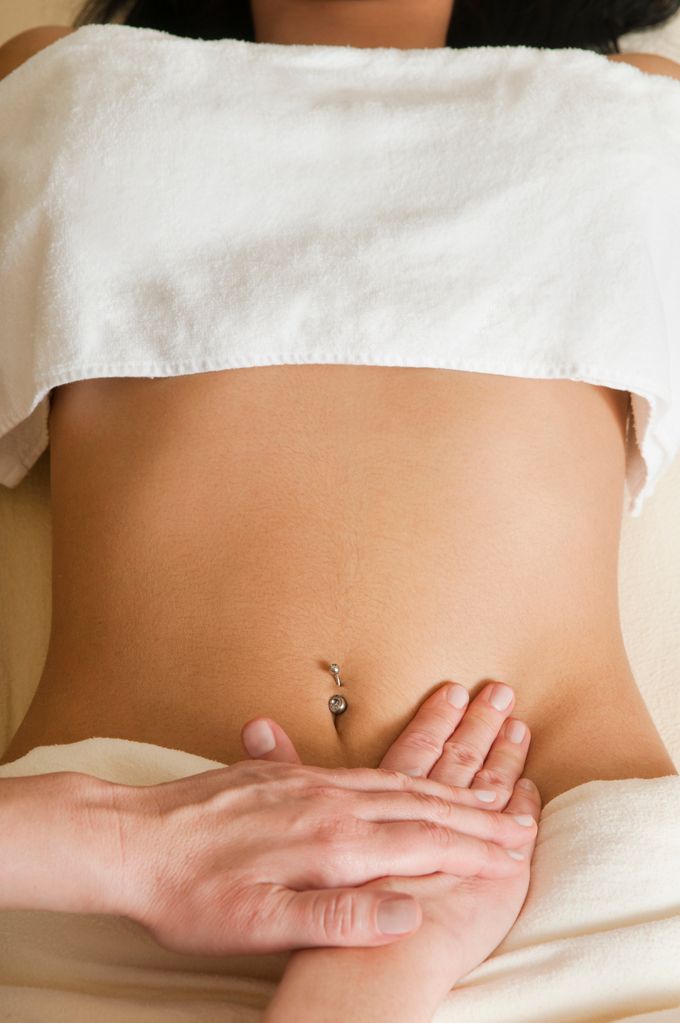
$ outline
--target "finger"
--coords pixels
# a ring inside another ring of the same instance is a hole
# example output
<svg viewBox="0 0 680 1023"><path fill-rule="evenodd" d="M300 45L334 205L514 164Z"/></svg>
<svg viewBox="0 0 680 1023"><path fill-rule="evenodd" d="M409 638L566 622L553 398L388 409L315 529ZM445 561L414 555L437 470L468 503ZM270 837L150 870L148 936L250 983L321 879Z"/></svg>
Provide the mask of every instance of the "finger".
<svg viewBox="0 0 680 1023"><path fill-rule="evenodd" d="M352 816L368 821L428 820L467 835L497 843L505 848L515 848L527 844L529 831L535 832L535 823L525 820L517 821L512 813L488 811L477 802L476 806L469 805L474 796L471 789L461 789L461 793L467 798L468 806L435 797L409 793L366 793L352 797L356 801L352 807ZM526 811L520 811L519 816L526 817Z"/></svg>
<svg viewBox="0 0 680 1023"><path fill-rule="evenodd" d="M263 718L256 718L246 723L241 730L241 741L244 749L250 758L289 763L302 763L301 759L297 753L293 744L283 729L273 719Z"/></svg>
<svg viewBox="0 0 680 1023"><path fill-rule="evenodd" d="M409 773L396 768L362 769L325 768L314 765L306 765L307 769L325 775L324 780L333 781L342 787L380 792L390 791L396 788L411 791L417 788L422 792L459 805L477 808L482 804L487 806L496 800L496 793L491 790L485 791L480 785L472 792L468 787L455 790L438 782L431 783L425 778L412 785L404 775ZM246 722L241 731L242 745L250 758L283 763L303 763L292 742L281 726L271 719L260 718ZM432 695L441 699L441 690ZM263 750L259 756L250 750ZM272 741L276 744L273 749L267 749ZM448 707L452 706L445 700Z"/></svg>
<svg viewBox="0 0 680 1023"><path fill-rule="evenodd" d="M542 802L540 793L535 783L526 777L522 777L517 782L507 806L503 814L510 814L514 816L523 815L530 816L538 825L542 808ZM529 864L534 850L538 831L531 832L527 827L527 833L530 837L526 846L520 846L519 851L525 853L525 861Z"/></svg>
<svg viewBox="0 0 680 1023"><path fill-rule="evenodd" d="M427 821L413 822L401 822L375 824L378 829L372 839L371 850L377 841L376 856L379 850L384 853L382 861L387 867L378 876L420 876L436 872L443 872L461 877L477 876L491 879L515 876L525 868L527 858L525 847L533 848L533 841L521 847L507 848L493 841L478 838Z"/></svg>
<svg viewBox="0 0 680 1023"><path fill-rule="evenodd" d="M382 768L328 768L312 765L304 765L305 772L316 772L319 776L320 784L330 784L359 791L372 791L391 792L397 790L432 795L448 801L478 807L482 803L487 806L495 801L495 792L486 792L480 789L471 790L468 786L462 787L451 786L429 778L413 777L398 771L386 770Z"/></svg>
<svg viewBox="0 0 680 1023"><path fill-rule="evenodd" d="M388 750L380 764L380 768L395 770L414 776L426 777L441 755L444 742L461 721L468 703L468 692L462 685L448 683L437 690L421 704L415 715Z"/></svg>
<svg viewBox="0 0 680 1023"><path fill-rule="evenodd" d="M387 877L418 877L441 872L460 877L478 876L493 879L519 875L526 867L524 848L503 846L494 841L477 838L427 820L408 821L363 822L361 834L355 825L347 830L338 829L311 839L308 832L299 839L300 855L291 855L286 862L285 884L297 890L357 885ZM294 852L294 833L287 835L291 848Z"/></svg>
<svg viewBox="0 0 680 1023"><path fill-rule="evenodd" d="M261 886L260 902L253 907L252 898L246 908L245 918L255 917L259 925L256 932L260 943L259 953L270 953L300 948L377 946L391 944L420 927L423 915L417 900L397 891L363 890L348 887L296 892L276 885ZM252 936L248 934L248 950L252 948Z"/></svg>
<svg viewBox="0 0 680 1023"><path fill-rule="evenodd" d="M508 718L493 743L482 768L477 773L472 782L471 791L478 787L485 791L495 791L496 799L488 805L495 810L502 810L506 808L511 797L517 781L522 775L525 765L531 739L531 733L526 723L516 718Z"/></svg>
<svg viewBox="0 0 680 1023"><path fill-rule="evenodd" d="M512 795L503 814L531 814L535 821L539 821L542 809L542 801L539 789L533 781L524 775L515 784Z"/></svg>
<svg viewBox="0 0 680 1023"><path fill-rule="evenodd" d="M495 794L467 788L457 789L429 779L412 777L397 771L390 771L377 768L327 768L321 766L261 760L244 759L230 765L178 779L149 786L158 796L166 788L175 794L181 785L192 791L201 786L206 797L213 793L226 789L244 786L244 770L252 769L246 776L247 783L263 784L267 781L269 772L272 780L278 779L282 773L295 772L288 777L295 779L301 788L308 786L315 775L320 785L359 792L412 792L432 795L451 802L460 802L465 805L476 806L487 803Z"/></svg>
<svg viewBox="0 0 680 1023"><path fill-rule="evenodd" d="M482 768L488 752L506 718L510 716L515 700L515 695L511 687L502 683L492 683L484 688L471 702L460 724L444 744L441 756L431 770L430 777L443 783L460 787L469 787L476 773Z"/></svg>

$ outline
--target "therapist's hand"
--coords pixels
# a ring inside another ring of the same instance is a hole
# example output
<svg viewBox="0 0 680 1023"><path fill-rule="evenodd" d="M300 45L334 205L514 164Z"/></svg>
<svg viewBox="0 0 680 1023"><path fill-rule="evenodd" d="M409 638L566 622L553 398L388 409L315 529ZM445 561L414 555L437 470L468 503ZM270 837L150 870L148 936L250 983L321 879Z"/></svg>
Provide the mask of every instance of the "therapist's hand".
<svg viewBox="0 0 680 1023"><path fill-rule="evenodd" d="M484 808L472 812L487 819L500 832L504 820L518 815L526 820L526 841L517 847L526 857L504 878L463 877L452 871L440 871L425 877L388 876L365 884L362 888L408 893L417 898L423 911L423 923L418 931L400 943L400 949L413 948L415 966L418 955L426 955L442 997L463 976L489 956L512 928L526 898L541 806L540 792L532 782L528 788L519 785L529 748L530 734L525 724L520 742L510 740L506 731L515 701L511 687L490 685L484 688L472 702L457 709L445 700L445 686L438 690L424 702L381 761L380 767L404 772L420 769L427 778L475 792L490 791L495 797ZM274 729L277 746L263 756L270 760L278 757L289 762L300 762L290 738L275 722L267 719ZM490 701L496 692L511 698L502 711Z"/></svg>
<svg viewBox="0 0 680 1023"><path fill-rule="evenodd" d="M425 778L411 778L395 769L333 768L245 759L230 766L155 785L128 786L102 782L102 805L109 806L114 863L107 879L114 912L139 921L166 949L186 953L223 955L274 952L312 947L375 947L396 943L417 929L423 919L417 902L405 895L416 915L401 928L391 911L383 918L383 903L393 896L385 877L417 878L442 872L460 877L515 878L522 868L507 852L526 841L525 830L509 817L474 810L480 803L471 791Z"/></svg>

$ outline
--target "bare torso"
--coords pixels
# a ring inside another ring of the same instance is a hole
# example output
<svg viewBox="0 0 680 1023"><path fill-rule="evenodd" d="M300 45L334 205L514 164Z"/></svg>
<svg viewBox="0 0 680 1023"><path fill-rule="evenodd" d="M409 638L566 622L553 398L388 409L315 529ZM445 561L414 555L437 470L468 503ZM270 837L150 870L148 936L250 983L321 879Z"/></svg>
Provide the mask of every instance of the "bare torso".
<svg viewBox="0 0 680 1023"><path fill-rule="evenodd" d="M326 766L375 766L425 697L446 680L460 681L474 693L491 678L509 682L517 692L515 715L530 724L534 738L525 770L540 786L545 800L591 778L653 777L676 772L634 682L622 641L618 612L617 571L628 394L573 381L532 380L444 370L340 365L283 365L156 379L116 378L75 382L53 391L50 419L53 543L52 626L47 659L35 699L2 761L14 760L35 746L109 735L178 748L229 764L244 758L239 730L250 717L269 715L286 729L305 762ZM329 663L339 663L349 710L334 719L327 704L335 689Z"/></svg>

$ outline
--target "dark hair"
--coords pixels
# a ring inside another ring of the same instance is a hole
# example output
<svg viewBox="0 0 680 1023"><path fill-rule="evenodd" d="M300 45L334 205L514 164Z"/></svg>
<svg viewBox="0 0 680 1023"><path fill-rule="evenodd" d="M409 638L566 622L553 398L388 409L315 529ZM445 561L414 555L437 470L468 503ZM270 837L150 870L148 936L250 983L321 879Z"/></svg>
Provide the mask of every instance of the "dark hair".
<svg viewBox="0 0 680 1023"><path fill-rule="evenodd" d="M527 0L455 0L446 45L455 48L514 45L559 49L568 47L592 50L603 54L620 53L618 37L662 25L680 10L680 0ZM72 24L75 29L89 23L106 23L114 21L132 26L159 29L180 36L207 39L231 38L256 42L249 0L86 0Z"/></svg>

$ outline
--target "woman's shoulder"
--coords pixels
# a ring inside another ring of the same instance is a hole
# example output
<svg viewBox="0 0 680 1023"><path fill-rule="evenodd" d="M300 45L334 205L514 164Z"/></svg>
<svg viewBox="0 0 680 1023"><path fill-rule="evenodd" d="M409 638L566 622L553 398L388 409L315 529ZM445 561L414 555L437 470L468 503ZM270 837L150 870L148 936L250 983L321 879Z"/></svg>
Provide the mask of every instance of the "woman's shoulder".
<svg viewBox="0 0 680 1023"><path fill-rule="evenodd" d="M680 64L666 57L649 53L621 53L623 54L608 55L607 59L614 61L630 64L649 74L663 75L680 79Z"/></svg>
<svg viewBox="0 0 680 1023"><path fill-rule="evenodd" d="M67 26L50 25L34 27L23 31L12 37L0 46L0 80L35 54L57 40L76 31L73 27Z"/></svg>

